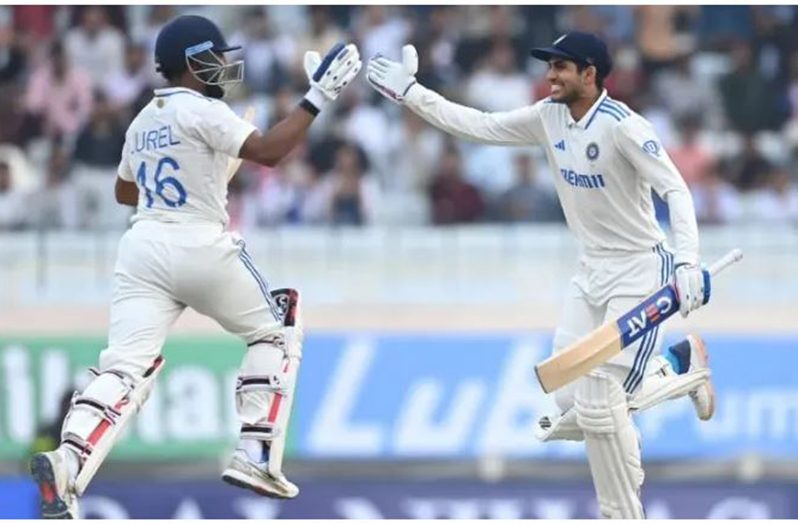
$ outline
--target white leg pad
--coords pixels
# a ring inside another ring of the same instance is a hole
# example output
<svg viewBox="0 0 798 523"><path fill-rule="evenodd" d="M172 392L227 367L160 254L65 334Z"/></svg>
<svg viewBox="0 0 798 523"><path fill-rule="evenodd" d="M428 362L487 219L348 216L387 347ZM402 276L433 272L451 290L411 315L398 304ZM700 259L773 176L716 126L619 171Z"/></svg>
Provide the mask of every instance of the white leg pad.
<svg viewBox="0 0 798 523"><path fill-rule="evenodd" d="M537 439L544 442L557 440L580 441L584 441L584 434L577 422L576 408L570 408L558 416L544 416L539 419L536 434Z"/></svg>
<svg viewBox="0 0 798 523"><path fill-rule="evenodd" d="M81 394L76 393L72 401L72 406L64 421L62 428L62 445L78 455L82 464L75 482L75 493L81 495L133 415L139 411L151 393L156 378L163 366L163 358L158 357L143 376L136 377L110 369L102 372L94 371L96 377Z"/></svg>
<svg viewBox="0 0 798 523"><path fill-rule="evenodd" d="M268 469L270 473L277 474L281 472L287 430L291 412L296 381L301 359L303 335L299 311L299 295L294 289L282 289L271 292L282 316L283 328L263 341L251 345L243 361L236 391L237 408L241 424L241 438L259 440L269 443Z"/></svg>
<svg viewBox="0 0 798 523"><path fill-rule="evenodd" d="M589 465L597 494L600 512L603 517L615 519L643 519L645 516L640 498L640 490L644 478L637 432L630 418L624 390L616 380L605 373L595 371L580 379L576 390L575 405L578 424L584 434Z"/></svg>

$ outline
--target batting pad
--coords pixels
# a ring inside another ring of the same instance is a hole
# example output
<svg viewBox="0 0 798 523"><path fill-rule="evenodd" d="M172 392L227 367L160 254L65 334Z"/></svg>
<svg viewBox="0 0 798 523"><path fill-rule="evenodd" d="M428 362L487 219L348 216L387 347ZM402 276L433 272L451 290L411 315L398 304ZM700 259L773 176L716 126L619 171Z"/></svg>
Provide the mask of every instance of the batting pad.
<svg viewBox="0 0 798 523"><path fill-rule="evenodd" d="M637 433L629 415L625 392L615 379L604 373L594 371L578 381L575 402L577 423L584 433L588 460L598 499L599 509L603 517L615 519L643 519L645 515L640 498L640 489L644 479Z"/></svg>

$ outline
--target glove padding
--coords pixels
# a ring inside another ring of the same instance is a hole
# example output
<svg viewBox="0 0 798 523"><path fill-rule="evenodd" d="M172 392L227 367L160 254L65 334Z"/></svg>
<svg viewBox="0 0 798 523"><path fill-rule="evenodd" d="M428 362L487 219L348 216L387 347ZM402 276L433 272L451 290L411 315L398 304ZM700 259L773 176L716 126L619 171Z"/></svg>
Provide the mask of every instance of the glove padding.
<svg viewBox="0 0 798 523"><path fill-rule="evenodd" d="M317 51L306 51L304 58L304 68L309 80L311 88L305 97L319 109L329 101L335 100L345 87L352 82L362 67L362 62L357 47L353 44L346 45L338 43L326 53L323 59Z"/></svg>
<svg viewBox="0 0 798 523"><path fill-rule="evenodd" d="M699 266L690 264L680 264L676 266L674 277L675 285L680 305L680 312L683 317L687 317L689 313L701 307L709 301L711 291L710 278L709 272L700 268Z"/></svg>
<svg viewBox="0 0 798 523"><path fill-rule="evenodd" d="M418 53L413 45L405 45L402 49L402 63L396 62L378 54L368 62L367 79L374 89L387 98L397 103L403 103L404 98L408 91L416 82L415 75L418 69Z"/></svg>

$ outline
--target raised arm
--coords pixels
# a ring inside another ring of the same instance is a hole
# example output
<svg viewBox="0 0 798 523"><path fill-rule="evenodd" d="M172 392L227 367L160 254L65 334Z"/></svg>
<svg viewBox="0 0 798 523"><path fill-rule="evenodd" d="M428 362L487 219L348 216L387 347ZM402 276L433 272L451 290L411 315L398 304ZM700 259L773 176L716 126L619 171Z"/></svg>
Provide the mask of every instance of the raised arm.
<svg viewBox="0 0 798 523"><path fill-rule="evenodd" d="M420 85L415 78L418 67L418 57L415 48L409 44L402 48L403 58L401 63L393 61L381 56L376 56L369 61L367 79L374 89L390 100L404 105L432 125L448 133L461 138L483 143L505 145L539 144L544 142L545 134L541 118L539 105L524 107L513 111L494 113L484 112L449 101L437 93Z"/></svg>
<svg viewBox="0 0 798 523"><path fill-rule="evenodd" d="M306 53L304 65L310 81L311 87L299 106L275 126L263 133L256 130L248 136L241 147L238 157L267 166L274 166L292 151L305 137L307 130L320 110L330 101L334 100L347 85L354 79L362 65L357 48L353 43L348 45L338 44L328 52L323 59L314 51Z"/></svg>

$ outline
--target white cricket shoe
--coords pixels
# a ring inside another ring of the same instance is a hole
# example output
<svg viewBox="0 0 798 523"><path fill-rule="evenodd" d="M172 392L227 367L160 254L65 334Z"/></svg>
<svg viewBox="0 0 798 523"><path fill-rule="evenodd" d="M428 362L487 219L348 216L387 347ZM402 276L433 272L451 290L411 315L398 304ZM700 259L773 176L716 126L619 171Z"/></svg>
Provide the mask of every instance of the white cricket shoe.
<svg viewBox="0 0 798 523"><path fill-rule="evenodd" d="M250 460L245 451L237 449L234 454L229 465L222 475L223 481L235 486L248 489L264 496L281 499L290 499L296 497L299 493L299 488L288 480L283 474L273 474L267 471L265 463L259 464Z"/></svg>
<svg viewBox="0 0 798 523"><path fill-rule="evenodd" d="M58 449L51 452L38 453L33 456L30 462L30 472L39 489L41 501L41 518L46 519L78 519L78 509L77 496L74 492L67 462L67 458L63 453L69 450Z"/></svg>
<svg viewBox="0 0 798 523"><path fill-rule="evenodd" d="M689 393L699 420L706 421L713 417L715 409L715 393L712 381L711 372L704 383ZM686 337L691 349L690 354L690 372L701 369L705 369L709 370L709 359L705 344L699 336L691 334Z"/></svg>

